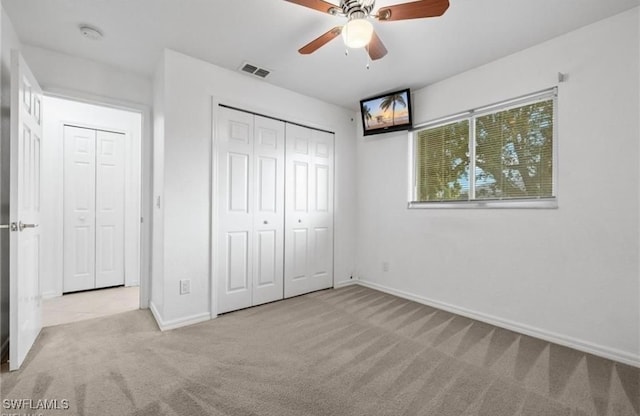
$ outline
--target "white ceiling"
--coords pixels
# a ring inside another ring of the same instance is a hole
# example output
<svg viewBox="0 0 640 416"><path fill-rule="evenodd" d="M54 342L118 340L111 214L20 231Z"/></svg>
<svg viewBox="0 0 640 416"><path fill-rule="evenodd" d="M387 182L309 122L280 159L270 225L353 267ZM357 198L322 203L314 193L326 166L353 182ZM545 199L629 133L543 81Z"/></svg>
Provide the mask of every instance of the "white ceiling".
<svg viewBox="0 0 640 416"><path fill-rule="evenodd" d="M341 39L336 39L311 56L298 55L297 49L334 26L341 24L343 20L281 0L2 0L22 42L98 61L150 77L165 47L235 70L245 61L273 70L268 82L348 108L356 109L359 99L401 87L418 88L491 61L580 27L637 6L640 0L450 0L451 6L444 16L437 18L392 22L374 22L376 29L389 51L388 55L367 68L365 50L354 50L346 57ZM78 27L82 22L93 25L103 30L104 38L98 42L81 37ZM376 11L380 6L400 3L404 0L377 0Z"/></svg>

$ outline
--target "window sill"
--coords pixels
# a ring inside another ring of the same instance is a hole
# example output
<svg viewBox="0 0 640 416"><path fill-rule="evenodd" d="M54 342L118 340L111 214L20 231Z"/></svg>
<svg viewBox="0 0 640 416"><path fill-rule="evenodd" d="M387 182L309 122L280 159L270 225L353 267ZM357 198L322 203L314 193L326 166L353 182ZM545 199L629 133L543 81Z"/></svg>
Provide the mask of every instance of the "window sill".
<svg viewBox="0 0 640 416"><path fill-rule="evenodd" d="M408 203L408 209L557 209L558 205L557 198L547 198L543 199L509 200L486 200L464 201L434 201L424 202L412 201Z"/></svg>

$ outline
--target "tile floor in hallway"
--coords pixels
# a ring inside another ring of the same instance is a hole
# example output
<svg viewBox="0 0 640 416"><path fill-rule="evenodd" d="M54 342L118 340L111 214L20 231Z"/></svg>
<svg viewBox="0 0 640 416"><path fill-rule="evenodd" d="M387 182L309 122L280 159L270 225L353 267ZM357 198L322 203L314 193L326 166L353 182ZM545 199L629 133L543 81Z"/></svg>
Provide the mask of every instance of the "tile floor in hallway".
<svg viewBox="0 0 640 416"><path fill-rule="evenodd" d="M139 308L139 287L118 287L112 288L68 294L58 297L43 300L42 326L45 327L80 321L93 318L116 314L137 309Z"/></svg>

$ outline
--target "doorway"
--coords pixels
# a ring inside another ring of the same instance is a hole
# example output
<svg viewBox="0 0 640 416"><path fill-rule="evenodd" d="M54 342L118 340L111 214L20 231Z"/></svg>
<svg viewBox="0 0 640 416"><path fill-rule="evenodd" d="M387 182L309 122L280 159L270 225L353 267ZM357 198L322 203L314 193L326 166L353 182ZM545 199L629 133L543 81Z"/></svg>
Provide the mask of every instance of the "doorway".
<svg viewBox="0 0 640 416"><path fill-rule="evenodd" d="M44 100L44 140L42 152L42 211L41 292L43 296L43 323L57 324L116 313L140 307L141 261L141 160L142 116L139 112L45 95Z"/></svg>

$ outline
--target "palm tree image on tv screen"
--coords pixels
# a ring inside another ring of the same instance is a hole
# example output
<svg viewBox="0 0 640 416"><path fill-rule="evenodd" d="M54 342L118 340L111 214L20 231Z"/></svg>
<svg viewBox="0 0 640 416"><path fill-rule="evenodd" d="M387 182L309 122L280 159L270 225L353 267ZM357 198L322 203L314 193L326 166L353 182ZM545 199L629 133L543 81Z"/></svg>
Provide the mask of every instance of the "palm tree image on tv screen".
<svg viewBox="0 0 640 416"><path fill-rule="evenodd" d="M380 130L385 130L400 126L410 126L410 108L408 91L400 91L398 92L362 101L361 106L362 115L365 133Z"/></svg>

